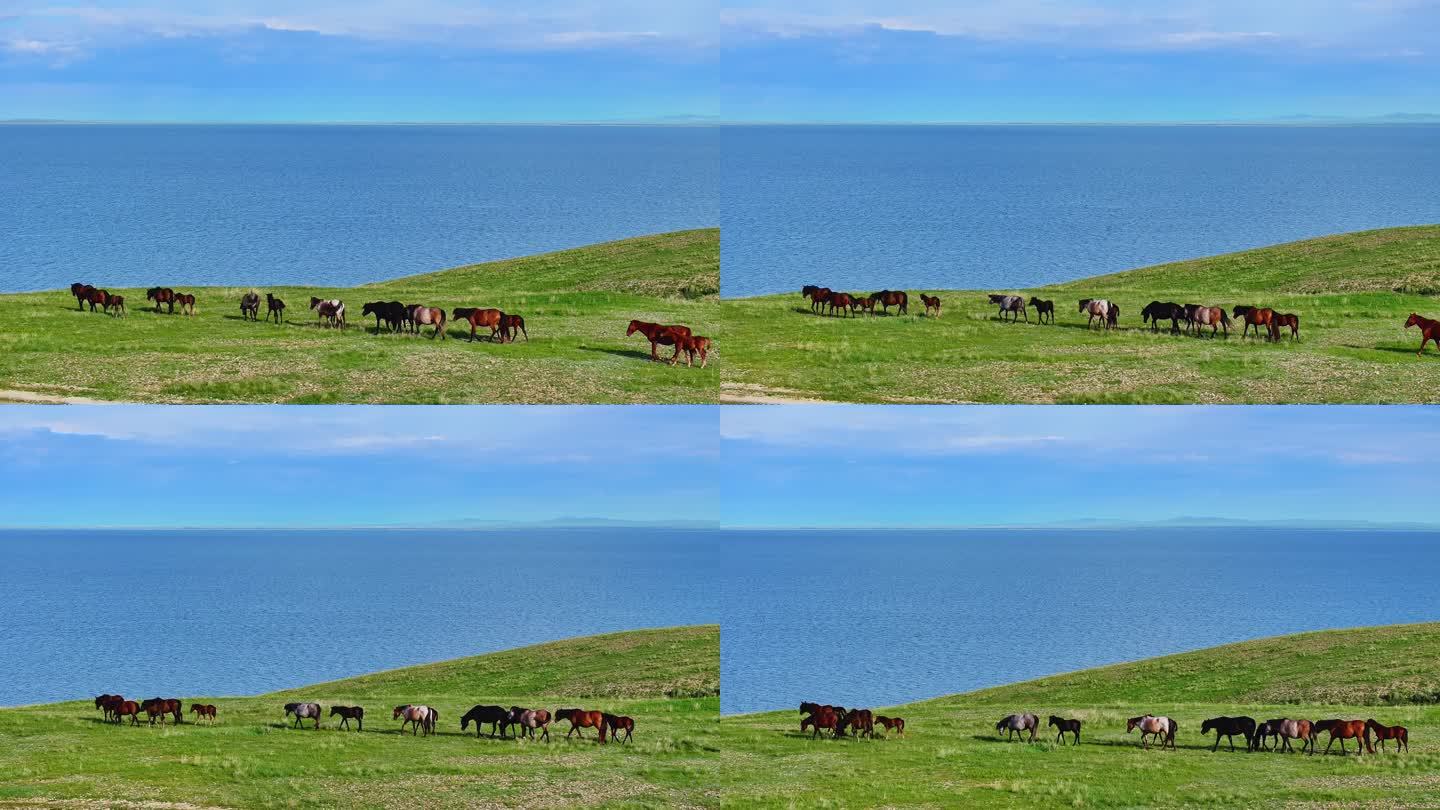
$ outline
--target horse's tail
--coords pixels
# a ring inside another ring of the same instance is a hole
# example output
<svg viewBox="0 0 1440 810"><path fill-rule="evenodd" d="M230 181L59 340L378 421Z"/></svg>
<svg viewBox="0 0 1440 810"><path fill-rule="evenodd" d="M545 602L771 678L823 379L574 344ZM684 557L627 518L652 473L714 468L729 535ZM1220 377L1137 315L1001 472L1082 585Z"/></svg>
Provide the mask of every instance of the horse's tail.
<svg viewBox="0 0 1440 810"><path fill-rule="evenodd" d="M1229 325L1231 322L1231 318L1229 314L1224 307L1220 307L1221 319L1222 323Z"/></svg>

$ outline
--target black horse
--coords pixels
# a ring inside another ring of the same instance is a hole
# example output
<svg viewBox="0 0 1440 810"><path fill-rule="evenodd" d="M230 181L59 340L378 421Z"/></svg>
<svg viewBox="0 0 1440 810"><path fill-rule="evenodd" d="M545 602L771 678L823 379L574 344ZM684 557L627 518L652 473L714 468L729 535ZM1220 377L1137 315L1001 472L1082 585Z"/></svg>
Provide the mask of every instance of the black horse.
<svg viewBox="0 0 1440 810"><path fill-rule="evenodd" d="M342 717L340 728L348 728L348 724L349 720L353 719L357 721L357 730L363 731L363 725L364 709L360 706L332 706L329 716L332 717L338 715Z"/></svg>
<svg viewBox="0 0 1440 810"><path fill-rule="evenodd" d="M505 739L505 731L510 724L510 711L500 706L488 705L476 705L461 718L462 733L467 729L470 722L475 722L477 729L477 738L481 735L482 725L489 722L492 726L491 738L495 738L498 728L501 739Z"/></svg>
<svg viewBox="0 0 1440 810"><path fill-rule="evenodd" d="M286 306L284 301L267 292L266 294L267 308L267 323L273 315L277 324L281 324L281 317Z"/></svg>
<svg viewBox="0 0 1440 810"><path fill-rule="evenodd" d="M1078 745L1082 722L1078 719L1068 719L1053 715L1048 718L1048 726L1058 728L1056 740L1062 744L1065 744L1065 734L1070 733L1074 735L1074 744Z"/></svg>
<svg viewBox="0 0 1440 810"><path fill-rule="evenodd" d="M1034 307L1037 311L1039 323L1045 323L1047 314L1049 323L1054 323L1054 304L1053 300L1042 300L1032 296L1029 300L1029 306Z"/></svg>
<svg viewBox="0 0 1440 810"><path fill-rule="evenodd" d="M385 302L378 301L365 304L362 309L362 316L374 315L376 319L376 333L380 332L382 320L392 332L400 331L408 318L408 308L403 303L396 301Z"/></svg>
<svg viewBox="0 0 1440 810"><path fill-rule="evenodd" d="M1180 333L1179 323L1183 320L1188 322L1189 318L1185 306L1171 302L1153 301L1142 310L1142 322L1151 324L1152 333L1158 330L1159 322L1163 320L1172 320L1172 333Z"/></svg>
<svg viewBox="0 0 1440 810"><path fill-rule="evenodd" d="M1284 722L1285 718L1276 718L1258 724L1252 737L1251 750L1269 750L1266 743L1272 743L1278 747L1280 738L1280 724Z"/></svg>
<svg viewBox="0 0 1440 810"><path fill-rule="evenodd" d="M1247 750L1253 750L1257 725L1255 720L1249 716L1231 717L1224 716L1204 720L1201 729L1202 736L1212 730L1216 732L1216 740L1211 752L1217 751L1221 736L1227 737L1230 751L1234 751L1233 737L1237 735L1242 736L1245 741Z"/></svg>

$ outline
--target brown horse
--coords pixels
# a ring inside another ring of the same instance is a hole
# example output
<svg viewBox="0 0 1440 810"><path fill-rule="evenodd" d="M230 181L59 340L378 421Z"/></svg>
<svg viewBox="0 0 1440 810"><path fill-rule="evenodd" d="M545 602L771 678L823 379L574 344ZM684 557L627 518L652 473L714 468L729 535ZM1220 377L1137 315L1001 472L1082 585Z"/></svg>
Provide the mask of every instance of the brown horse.
<svg viewBox="0 0 1440 810"><path fill-rule="evenodd" d="M168 314L174 314L175 298L174 289L162 287L155 287L147 289L146 298L154 302L154 311L159 314L162 303L168 307Z"/></svg>
<svg viewBox="0 0 1440 810"><path fill-rule="evenodd" d="M1102 329L1109 329L1113 324L1110 312L1113 305L1106 299L1079 299L1078 313L1088 315L1087 327L1092 326L1096 318L1100 319Z"/></svg>
<svg viewBox="0 0 1440 810"><path fill-rule="evenodd" d="M888 732L893 731L899 736L903 736L905 731L905 722L903 718L880 715L876 715L873 720L883 727Z"/></svg>
<svg viewBox="0 0 1440 810"><path fill-rule="evenodd" d="M1411 313L1405 324L1405 329L1414 326L1419 326L1422 336L1422 342L1416 357L1422 356L1427 343L1433 340L1440 350L1440 321L1430 319L1419 315L1415 313Z"/></svg>
<svg viewBox="0 0 1440 810"><path fill-rule="evenodd" d="M870 710L858 709L847 713L837 730L837 734L843 734L846 729L852 729L855 737L866 736L873 738L874 734L874 716Z"/></svg>
<svg viewBox="0 0 1440 810"><path fill-rule="evenodd" d="M437 335L443 340L445 339L445 328L446 316L443 309L418 305L414 305L409 308L409 321L415 334L420 335L422 325L431 325L435 328L431 336L432 341Z"/></svg>
<svg viewBox="0 0 1440 810"><path fill-rule="evenodd" d="M1292 339L1298 339L1298 335L1300 324L1298 314L1288 314L1276 313L1274 317L1274 326L1276 339L1280 338L1280 329L1288 327L1291 332Z"/></svg>
<svg viewBox="0 0 1440 810"><path fill-rule="evenodd" d="M202 718L206 718L212 723L216 721L217 717L217 708L212 704L191 704L191 712L197 716L197 719Z"/></svg>
<svg viewBox="0 0 1440 810"><path fill-rule="evenodd" d="M685 352L687 359L687 368L692 367L697 352L700 358L700 365L702 369L706 367L708 352L711 345L711 339L705 336L691 335L676 335L675 340L675 351L669 364L673 367L678 362L678 358L681 352Z"/></svg>
<svg viewBox="0 0 1440 810"><path fill-rule="evenodd" d="M1326 750L1322 753L1327 754L1336 740L1340 740L1342 757L1346 752L1344 740L1349 739L1357 740L1357 755L1367 752L1372 754L1374 749L1370 745L1365 722L1360 720L1351 720L1327 719L1318 721L1313 724L1313 730L1316 734L1328 731L1330 735Z"/></svg>
<svg viewBox="0 0 1440 810"><path fill-rule="evenodd" d="M110 294L106 290L95 288L91 288L87 294L86 299L90 312L95 312L98 308L103 311L108 309L110 298Z"/></svg>
<svg viewBox="0 0 1440 810"><path fill-rule="evenodd" d="M1224 335L1227 339L1230 322L1230 318L1222 307L1213 307L1197 306L1191 307L1186 305L1188 326L1194 329L1197 336L1201 335L1200 328L1208 324L1212 329L1212 338L1217 333L1217 329L1223 329Z"/></svg>
<svg viewBox="0 0 1440 810"><path fill-rule="evenodd" d="M500 331L503 339L514 343L518 334L523 334L528 343L528 335L524 319L520 314L514 314L502 313L500 320Z"/></svg>
<svg viewBox="0 0 1440 810"><path fill-rule="evenodd" d="M620 732L624 731L624 741L631 741L635 724L633 718L621 715L614 715L606 713L603 717L611 739L617 742L621 742Z"/></svg>
<svg viewBox="0 0 1440 810"><path fill-rule="evenodd" d="M853 296L852 310L859 310L863 311L867 314L873 316L873 312L877 302L873 296Z"/></svg>
<svg viewBox="0 0 1440 810"><path fill-rule="evenodd" d="M657 350L658 345L674 346L676 336L688 336L692 334L690 327L679 325L665 325L637 320L631 320L625 336L629 337L638 331L650 341L652 349L652 361L659 361Z"/></svg>
<svg viewBox="0 0 1440 810"><path fill-rule="evenodd" d="M806 285L802 290L802 297L809 298L811 302L811 307L812 313L818 313L829 298L831 294L831 289L824 287L820 287L812 285Z"/></svg>
<svg viewBox="0 0 1440 810"><path fill-rule="evenodd" d="M474 341L476 337L476 330L483 327L491 329L490 339L494 341L497 333L500 329L501 318L504 314L501 310L493 308L474 308L462 307L453 309L451 313L452 320L456 322L464 322L470 324L470 341Z"/></svg>
<svg viewBox="0 0 1440 810"><path fill-rule="evenodd" d="M802 734L809 728L813 728L812 739L816 739L822 730L828 730L838 737L839 716L833 708L828 706L819 708L813 713L808 715L801 721L800 730Z"/></svg>
<svg viewBox="0 0 1440 810"><path fill-rule="evenodd" d="M920 297L924 305L925 315L930 316L932 309L936 318L941 317L941 299L937 296L931 296L921 293Z"/></svg>
<svg viewBox="0 0 1440 810"><path fill-rule="evenodd" d="M882 306L882 313L888 315L888 307L892 305L898 306L898 314L908 314L908 296L906 292L902 291L882 290L871 295Z"/></svg>
<svg viewBox="0 0 1440 810"><path fill-rule="evenodd" d="M148 715L150 724L154 725L158 716L161 725L165 724L165 715L170 714L177 725L183 723L183 710L182 701L175 699L152 698L141 702L141 709Z"/></svg>
<svg viewBox="0 0 1440 810"><path fill-rule="evenodd" d="M78 310L83 311L88 300L89 292L95 288L91 285L86 284L79 282L74 282L70 287L71 295L76 298Z"/></svg>
<svg viewBox="0 0 1440 810"><path fill-rule="evenodd" d="M99 696L95 700L95 706L102 711L103 716L107 720L111 719L115 706L124 702L124 698L119 695L111 695L108 694Z"/></svg>
<svg viewBox="0 0 1440 810"><path fill-rule="evenodd" d="M1385 740L1396 740L1397 752L1402 748L1408 753L1408 729L1403 726L1384 726L1372 718L1365 721L1367 733L1365 742L1369 743L1369 735L1372 731L1379 744L1379 750L1385 751ZM1372 754L1375 747L1371 746Z"/></svg>
<svg viewBox="0 0 1440 810"><path fill-rule="evenodd" d="M192 294L188 294L176 293L174 297L174 303L179 306L182 313L187 316L194 316L196 313L196 296Z"/></svg>
<svg viewBox="0 0 1440 810"><path fill-rule="evenodd" d="M599 736L599 742L605 744L607 739L603 713L599 711L588 711L572 708L558 709L553 715L555 721L569 720L572 726L567 732L566 738L569 739L572 733L579 733L582 738L581 728L595 728Z"/></svg>
<svg viewBox="0 0 1440 810"><path fill-rule="evenodd" d="M1249 329L1253 326L1258 337L1261 325L1266 327L1266 340L1278 340L1278 330L1274 322L1275 313L1273 309L1242 305L1234 306L1232 313L1233 317L1244 320L1245 326L1242 332L1242 338L1248 336Z"/></svg>
<svg viewBox="0 0 1440 810"><path fill-rule="evenodd" d="M1303 719L1282 719L1274 721L1269 721L1275 734L1281 741L1280 751L1295 752L1290 740L1297 739L1302 741L1301 751L1308 749L1310 754L1313 755L1318 732L1314 725L1311 721Z"/></svg>
<svg viewBox="0 0 1440 810"><path fill-rule="evenodd" d="M846 293L831 293L827 301L829 308L828 315L834 315L837 308L847 317L851 315L854 301L854 297Z"/></svg>
<svg viewBox="0 0 1440 810"><path fill-rule="evenodd" d="M117 724L121 723L123 717L130 716L132 726L139 725L138 720L139 715L142 710L140 704L134 701L128 701L122 700L111 705L110 714L113 721Z"/></svg>
<svg viewBox="0 0 1440 810"><path fill-rule="evenodd" d="M110 314L117 317L127 315L124 296L120 295L111 295L105 305L105 311Z"/></svg>

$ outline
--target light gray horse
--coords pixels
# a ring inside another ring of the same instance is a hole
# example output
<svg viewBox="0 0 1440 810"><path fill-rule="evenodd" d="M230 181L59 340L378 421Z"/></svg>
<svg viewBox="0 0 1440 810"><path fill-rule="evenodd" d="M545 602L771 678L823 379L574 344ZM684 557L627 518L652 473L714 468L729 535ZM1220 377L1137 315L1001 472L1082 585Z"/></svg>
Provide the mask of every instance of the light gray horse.
<svg viewBox="0 0 1440 810"><path fill-rule="evenodd" d="M995 724L996 732L1005 732L1007 740L1013 739L1014 735L1018 733L1023 741L1025 731L1029 730L1029 742L1035 742L1039 719L1038 715L1027 713L1023 714L1010 714Z"/></svg>
<svg viewBox="0 0 1440 810"><path fill-rule="evenodd" d="M317 703L291 703L285 704L285 713L288 718L292 713L295 718L295 727L300 727L302 719L314 719L314 729L320 728L321 706Z"/></svg>
<svg viewBox="0 0 1440 810"><path fill-rule="evenodd" d="M988 294L989 302L999 307L998 316L1004 321L1005 313L1009 312L1018 315L1023 315L1028 324L1028 310L1025 299L1020 295ZM1020 319L1011 317L1012 322Z"/></svg>
<svg viewBox="0 0 1440 810"><path fill-rule="evenodd" d="M544 740L549 743L548 726L551 721L551 713L546 709L532 710L512 705L508 717L508 723L519 726L521 730L517 735L526 734L533 740L535 736L535 729L540 729Z"/></svg>
<svg viewBox="0 0 1440 810"><path fill-rule="evenodd" d="M1111 327L1110 311L1112 306L1106 299L1080 299L1079 304L1079 313L1088 315L1087 327L1093 325L1095 319L1100 318L1102 328L1107 329Z"/></svg>
<svg viewBox="0 0 1440 810"><path fill-rule="evenodd" d="M412 736L422 732L426 737L434 732L436 723L438 719L438 711L424 705L407 704L395 707L392 719L402 719L400 730L402 734L406 725L410 723L412 730Z"/></svg>

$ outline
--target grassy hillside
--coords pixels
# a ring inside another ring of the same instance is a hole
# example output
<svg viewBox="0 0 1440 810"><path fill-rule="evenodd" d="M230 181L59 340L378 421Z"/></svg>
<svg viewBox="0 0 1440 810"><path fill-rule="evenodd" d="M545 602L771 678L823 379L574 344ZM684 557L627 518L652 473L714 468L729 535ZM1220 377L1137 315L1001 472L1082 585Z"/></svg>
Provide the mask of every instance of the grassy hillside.
<svg viewBox="0 0 1440 810"><path fill-rule="evenodd" d="M1011 806L1019 802L1098 807L1239 806L1330 807L1431 807L1440 805L1440 633L1440 623L1312 633L1267 639L1075 673L886 709L881 713L903 716L909 725L905 739L813 739L799 735L797 710L723 718L721 725L723 795L728 806ZM1200 737L1200 724L1208 717L1243 714L1255 717L1369 718L1410 727L1412 753L1356 757L1326 756L1210 751L1214 736ZM997 738L993 724L1006 714L1025 711L1080 718L1085 724L1080 747L1061 747L1043 727L1036 743L1007 743ZM1139 750L1136 735L1125 735L1125 718L1147 712L1170 715L1180 721L1176 751Z"/></svg>
<svg viewBox="0 0 1440 810"><path fill-rule="evenodd" d="M219 724L136 728L104 724L89 700L0 711L0 806L57 807L128 801L161 802L156 807L416 807L701 806L707 802L704 781L714 777L718 710L719 627L703 626L640 631L581 638L493 654L379 673L260 696L237 698L182 696L186 703L209 702L218 706ZM552 743L479 738L459 732L459 718L477 702L547 708L577 706L627 714L637 719L633 744L599 746L592 731L585 741L563 739L568 724L552 725ZM291 700L366 706L365 732L337 730L338 717L324 719L320 731L289 729L282 720L283 705ZM398 734L389 709L406 702L425 702L440 711L438 734L429 738Z"/></svg>
<svg viewBox="0 0 1440 810"><path fill-rule="evenodd" d="M713 229L648 236L536 256L469 266L354 288L266 287L289 304L284 326L240 320L239 299L249 288L176 288L198 296L198 316L191 318L149 312L143 289L109 289L126 297L130 313L125 319L78 311L68 290L0 296L7 322L0 332L0 400L25 395L148 402L415 403L676 403L716 401L718 384L717 355L705 371L649 362L649 346L640 335L624 336L629 319L689 323L699 334L714 335L718 319L719 233ZM374 300L397 300L451 309L460 306L495 307L524 315L531 339L514 344L467 343L468 330L449 324L447 341L396 334L372 334L376 322L360 317L363 303ZM343 332L317 328L308 304L311 295L345 300L351 327ZM76 280L103 285L103 279L77 269ZM154 283L167 284L159 270Z"/></svg>
<svg viewBox="0 0 1440 810"><path fill-rule="evenodd" d="M910 316L845 319L812 316L798 293L721 302L728 352L721 388L726 398L789 398L876 402L1093 402L1144 403L1431 402L1440 397L1440 352L1416 359L1420 335L1402 326L1410 311L1440 318L1440 225L1346 234L1113 274L1032 290L911 290ZM1240 338L1238 325L1229 341L1151 333L1141 322L1141 309L1152 300L1218 305L1257 304L1301 315L1301 341L1273 344ZM1013 324L999 322L986 292L1031 294L1056 301L1057 325ZM1076 302L1085 297L1104 297L1121 304L1121 328L1111 333L1088 330ZM924 318L918 293L938 294L944 302L943 318Z"/></svg>

